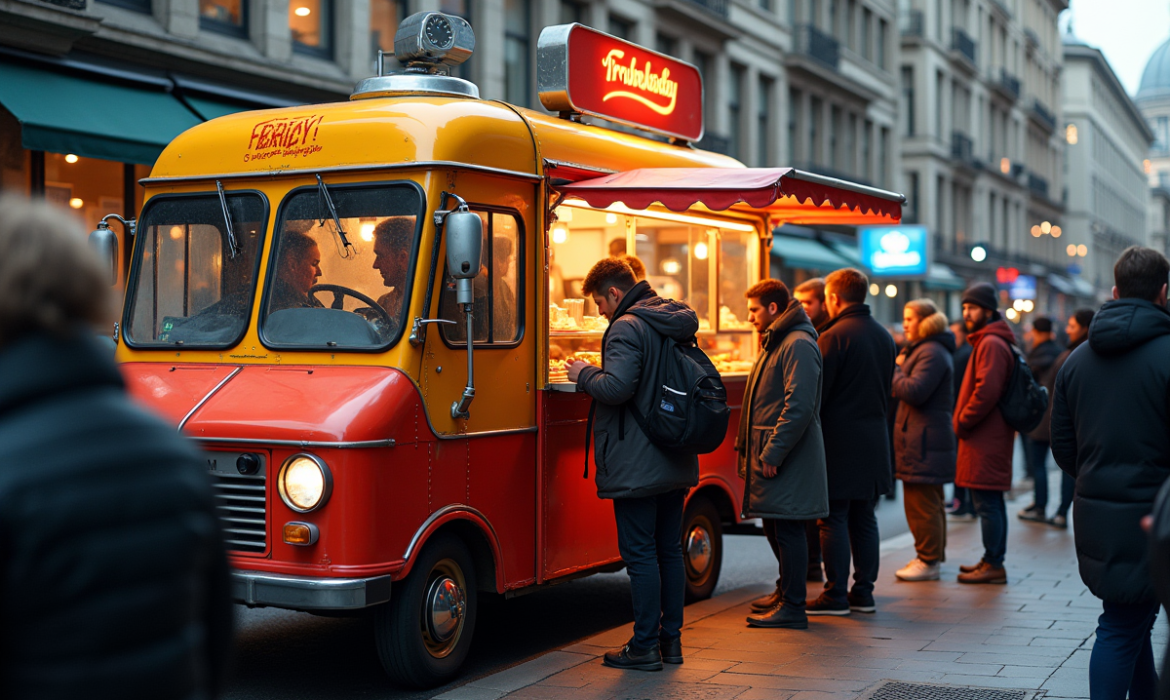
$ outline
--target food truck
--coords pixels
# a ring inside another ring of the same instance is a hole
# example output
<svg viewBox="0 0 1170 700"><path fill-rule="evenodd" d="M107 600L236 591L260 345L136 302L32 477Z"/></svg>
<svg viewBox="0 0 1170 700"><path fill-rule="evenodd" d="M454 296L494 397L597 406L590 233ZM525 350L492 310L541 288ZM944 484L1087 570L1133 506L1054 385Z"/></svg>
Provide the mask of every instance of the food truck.
<svg viewBox="0 0 1170 700"><path fill-rule="evenodd" d="M658 294L689 302L701 319L697 340L723 373L735 432L745 382L759 341L747 319L745 290L766 275L771 230L784 222L874 224L899 222L902 196L793 169L754 169L692 145L702 137L702 82L695 67L577 24L545 28L538 47L541 101L551 114L479 98L476 85L447 74L475 45L470 25L456 17L426 11L404 21L394 45L404 70L359 82L350 101L234 114L195 127L173 140L144 181L145 202L137 220L116 355L132 393L200 446L213 483L231 563L234 598L241 603L336 615L367 611L376 618L377 652L388 674L401 685L434 686L455 677L471 643L481 594L512 596L593 573L621 569L612 507L583 475L589 398L566 380L565 367L574 358L598 364L606 322L579 286L594 261L610 255L634 255ZM701 456L701 482L688 494L683 535L688 601L711 596L720 574L723 526L739 523L742 491L731 434L715 452Z"/></svg>

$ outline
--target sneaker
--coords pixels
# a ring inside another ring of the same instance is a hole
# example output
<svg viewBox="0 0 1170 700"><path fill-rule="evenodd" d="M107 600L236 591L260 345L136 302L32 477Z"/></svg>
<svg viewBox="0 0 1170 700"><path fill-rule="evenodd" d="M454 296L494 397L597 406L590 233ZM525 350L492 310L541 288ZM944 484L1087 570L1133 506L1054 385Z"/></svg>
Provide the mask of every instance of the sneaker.
<svg viewBox="0 0 1170 700"><path fill-rule="evenodd" d="M660 637L659 643L662 662L677 665L683 663L683 655L682 651L681 638L669 639Z"/></svg>
<svg viewBox="0 0 1170 700"><path fill-rule="evenodd" d="M806 581L819 583L824 581L823 575L822 566L819 562L814 564L809 564L806 574Z"/></svg>
<svg viewBox="0 0 1170 700"><path fill-rule="evenodd" d="M850 592L847 597L848 603L850 610L862 613L873 614L876 610L875 600L871 594L863 596Z"/></svg>
<svg viewBox="0 0 1170 700"><path fill-rule="evenodd" d="M773 592L751 601L750 606L753 612L758 612L762 613L770 610L780 604L781 600L781 593L778 586Z"/></svg>
<svg viewBox="0 0 1170 700"><path fill-rule="evenodd" d="M658 646L647 650L638 649L628 642L623 648L617 650L606 652L603 659L604 666L625 670L656 671L661 671L663 667L663 660Z"/></svg>
<svg viewBox="0 0 1170 700"><path fill-rule="evenodd" d="M966 584L1007 584L1007 579L1006 571L1002 566L996 567L992 566L985 562L981 562L978 568L971 572L961 573L958 577L958 582Z"/></svg>
<svg viewBox="0 0 1170 700"><path fill-rule="evenodd" d="M919 558L915 558L904 567L895 573L897 578L904 581L936 581L940 579L940 564L936 562L932 564L928 564L924 562Z"/></svg>
<svg viewBox="0 0 1170 700"><path fill-rule="evenodd" d="M1020 520L1033 522L1046 523L1047 521L1046 515L1043 509L1036 505L1032 505L1025 509L1020 511L1017 515Z"/></svg>
<svg viewBox="0 0 1170 700"><path fill-rule="evenodd" d="M1068 525L1067 516L1058 514L1049 519L1047 523L1052 526L1062 529L1067 529Z"/></svg>
<svg viewBox="0 0 1170 700"><path fill-rule="evenodd" d="M749 615L747 619L747 624L752 627L767 628L802 629L808 629L808 617L805 611L795 609L787 605L778 605L771 610L765 613Z"/></svg>
<svg viewBox="0 0 1170 700"><path fill-rule="evenodd" d="M806 606L806 614L809 616L849 616L851 611L849 603L832 601L823 594Z"/></svg>

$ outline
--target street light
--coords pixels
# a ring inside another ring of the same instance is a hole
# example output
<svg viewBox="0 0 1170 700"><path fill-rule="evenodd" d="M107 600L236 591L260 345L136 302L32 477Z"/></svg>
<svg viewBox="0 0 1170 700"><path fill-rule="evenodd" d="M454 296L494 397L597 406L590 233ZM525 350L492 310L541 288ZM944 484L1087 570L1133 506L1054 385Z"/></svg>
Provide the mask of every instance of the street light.
<svg viewBox="0 0 1170 700"><path fill-rule="evenodd" d="M971 250L970 255L973 261L978 262L983 262L987 257L987 249L982 245L975 245Z"/></svg>

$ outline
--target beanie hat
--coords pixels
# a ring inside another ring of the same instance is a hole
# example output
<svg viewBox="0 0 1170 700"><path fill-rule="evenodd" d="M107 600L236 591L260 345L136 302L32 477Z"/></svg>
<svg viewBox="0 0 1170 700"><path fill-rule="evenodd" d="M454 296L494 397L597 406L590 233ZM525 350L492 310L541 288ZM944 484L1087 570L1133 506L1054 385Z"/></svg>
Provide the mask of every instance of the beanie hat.
<svg viewBox="0 0 1170 700"><path fill-rule="evenodd" d="M1032 325L1034 330L1043 333L1047 333L1052 331L1052 321L1047 317L1042 316L1035 319Z"/></svg>
<svg viewBox="0 0 1170 700"><path fill-rule="evenodd" d="M965 304L970 303L993 311L997 309L997 294L995 289L990 283L977 283L966 290L962 296L961 303Z"/></svg>

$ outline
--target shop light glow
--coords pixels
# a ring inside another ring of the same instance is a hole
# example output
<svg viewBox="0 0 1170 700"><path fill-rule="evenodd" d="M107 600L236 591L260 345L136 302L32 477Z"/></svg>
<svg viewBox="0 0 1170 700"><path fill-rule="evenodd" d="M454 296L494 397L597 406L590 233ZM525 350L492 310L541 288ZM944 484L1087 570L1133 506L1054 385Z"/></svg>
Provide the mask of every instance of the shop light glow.
<svg viewBox="0 0 1170 700"><path fill-rule="evenodd" d="M606 208L607 211L619 214L662 220L708 227L714 227L726 230L749 233L757 230L754 225L740 222L709 218L695 215L647 210L639 210L631 209L620 203L616 203ZM589 208L585 202L578 200L573 200L565 203L565 206L581 208Z"/></svg>
<svg viewBox="0 0 1170 700"><path fill-rule="evenodd" d="M1033 300L1023 300L1022 311L1029 313L1033 311L1035 307Z"/></svg>
<svg viewBox="0 0 1170 700"><path fill-rule="evenodd" d="M1039 226L1041 233L1046 235L1051 233L1052 228L1052 224L1047 221L1043 221Z"/></svg>
<svg viewBox="0 0 1170 700"><path fill-rule="evenodd" d="M1016 321L1019 317L1019 314L1014 308L1010 308L1006 310L1005 314L1008 319L1012 321Z"/></svg>
<svg viewBox="0 0 1170 700"><path fill-rule="evenodd" d="M1066 128L1066 140L1069 145L1076 145L1078 142L1078 130L1076 124L1068 124Z"/></svg>
<svg viewBox="0 0 1170 700"><path fill-rule="evenodd" d="M1033 225L1030 231L1032 236L1039 238L1042 234L1040 226Z"/></svg>
<svg viewBox="0 0 1170 700"><path fill-rule="evenodd" d="M298 7L294 10L294 14L299 17L305 17L310 16L311 12L310 8L302 6L303 7Z"/></svg>
<svg viewBox="0 0 1170 700"><path fill-rule="evenodd" d="M1012 308L1018 311L1022 311L1024 307L1024 300L1020 299L1016 299L1013 303Z"/></svg>
<svg viewBox="0 0 1170 700"><path fill-rule="evenodd" d="M84 201L80 198L75 198L69 199L69 206L74 209L81 209L84 205Z"/></svg>
<svg viewBox="0 0 1170 700"><path fill-rule="evenodd" d="M699 241L694 248L694 254L697 259L702 260L707 260L709 252L707 244Z"/></svg>
<svg viewBox="0 0 1170 700"><path fill-rule="evenodd" d="M1077 246L1077 255L1080 257L1087 257L1087 247L1084 243Z"/></svg>
<svg viewBox="0 0 1170 700"><path fill-rule="evenodd" d="M886 285L885 292L886 296L890 298L894 298L897 296L898 290L897 286L893 284Z"/></svg>
<svg viewBox="0 0 1170 700"><path fill-rule="evenodd" d="M869 288L870 295L877 297L880 293L880 288L878 284L872 283Z"/></svg>
<svg viewBox="0 0 1170 700"><path fill-rule="evenodd" d="M562 244L566 242L568 237L568 229L563 226L555 226L551 232L552 241L556 244Z"/></svg>
<svg viewBox="0 0 1170 700"><path fill-rule="evenodd" d="M1052 227L1050 235L1054 238L1059 238L1062 234L1062 230L1060 226L1054 225Z"/></svg>
<svg viewBox="0 0 1170 700"><path fill-rule="evenodd" d="M617 223L618 218L616 214L610 213L606 213L605 220L607 225L613 225Z"/></svg>
<svg viewBox="0 0 1170 700"><path fill-rule="evenodd" d="M1068 256L1072 257L1076 256L1077 248L1075 244L1069 244L1066 249Z"/></svg>
<svg viewBox="0 0 1170 700"><path fill-rule="evenodd" d="M661 263L662 270L665 274L673 276L678 274L681 270L681 265L679 261L673 258L668 258Z"/></svg>
<svg viewBox="0 0 1170 700"><path fill-rule="evenodd" d="M970 255L973 261L978 262L983 262L987 257L987 252L986 248L980 245L976 245L971 250Z"/></svg>
<svg viewBox="0 0 1170 700"><path fill-rule="evenodd" d="M177 241L182 239L184 231L182 227L177 225L170 228L169 233L171 239Z"/></svg>
<svg viewBox="0 0 1170 700"><path fill-rule="evenodd" d="M363 241L370 242L374 240L375 223L364 223L360 225L360 236Z"/></svg>
<svg viewBox="0 0 1170 700"><path fill-rule="evenodd" d="M65 162L69 164L74 164L79 161L79 157L74 154L67 154L64 158Z"/></svg>
<svg viewBox="0 0 1170 700"><path fill-rule="evenodd" d="M1003 174L1009 174L1011 170L1011 162L1009 158L1005 157L1000 160L1000 169Z"/></svg>

